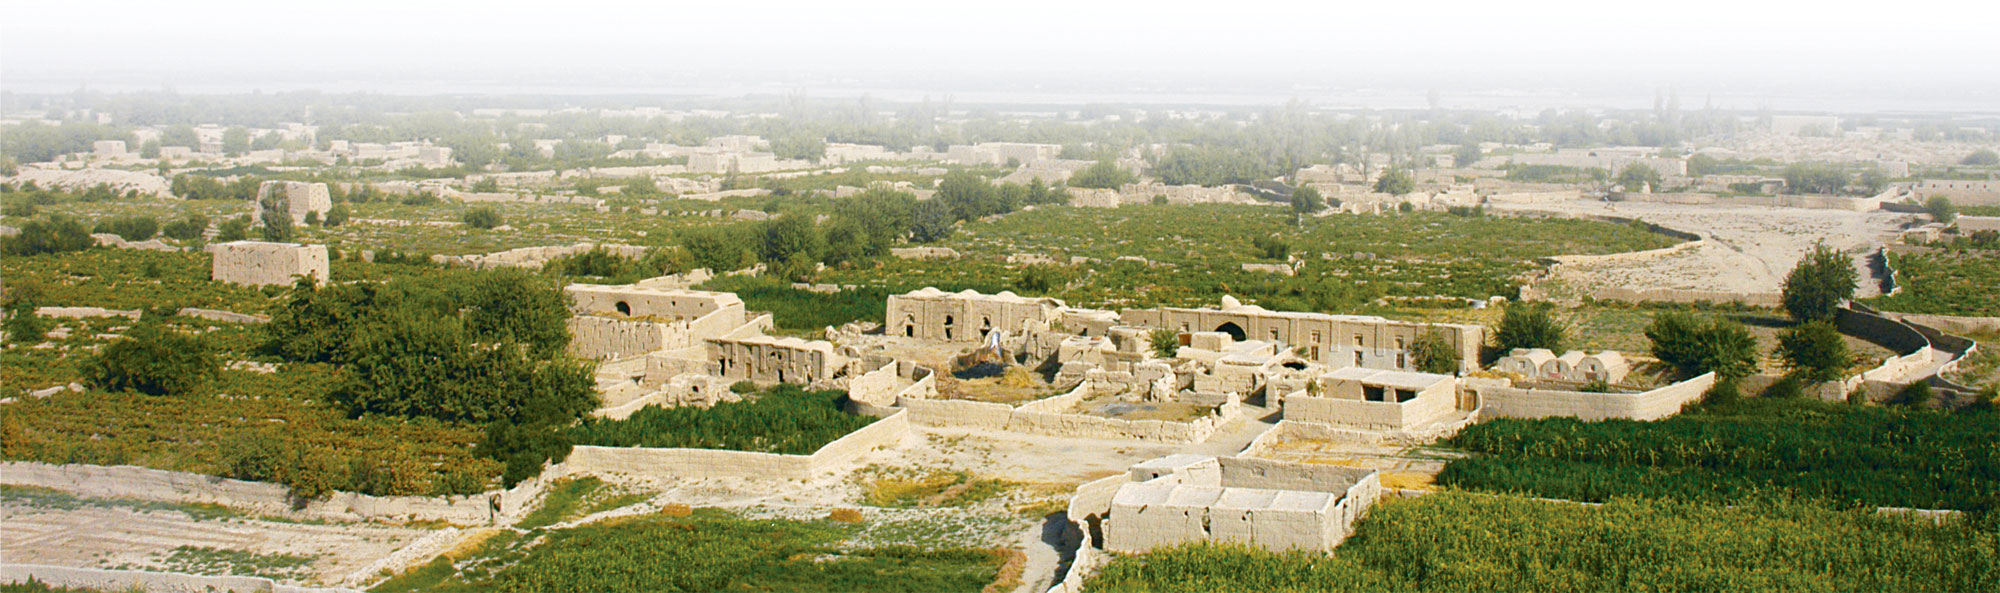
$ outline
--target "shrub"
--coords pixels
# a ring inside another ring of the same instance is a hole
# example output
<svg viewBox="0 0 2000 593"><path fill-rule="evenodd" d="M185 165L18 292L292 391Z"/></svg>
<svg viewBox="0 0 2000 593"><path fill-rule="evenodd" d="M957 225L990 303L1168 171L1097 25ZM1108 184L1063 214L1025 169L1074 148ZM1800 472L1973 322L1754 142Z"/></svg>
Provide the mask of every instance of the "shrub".
<svg viewBox="0 0 2000 593"><path fill-rule="evenodd" d="M783 384L745 401L717 403L713 408L648 406L621 420L587 418L570 432L575 444L620 447L675 447L753 451L800 455L810 454L831 441L873 423L874 418L844 412L847 393L835 390L808 392L795 385Z"/></svg>
<svg viewBox="0 0 2000 593"><path fill-rule="evenodd" d="M464 212L461 221L468 226L480 229L490 229L503 225L503 219L499 212L491 207L478 207Z"/></svg>
<svg viewBox="0 0 2000 593"><path fill-rule="evenodd" d="M1747 376L1756 370L1758 353L1756 338L1742 324L1720 319L1703 319L1692 314L1680 312L1669 312L1656 316L1645 333L1652 343L1652 352L1655 357L1672 366L1683 376L1692 377L1713 371L1720 377L1734 378Z"/></svg>
<svg viewBox="0 0 2000 593"><path fill-rule="evenodd" d="M128 241L142 241L150 239L159 233L160 226L155 218L148 216L133 216L106 219L99 222L93 232L115 234Z"/></svg>
<svg viewBox="0 0 2000 593"><path fill-rule="evenodd" d="M249 238L248 232L251 223L247 216L240 216L226 220L219 225L216 241L222 242L243 241Z"/></svg>
<svg viewBox="0 0 2000 593"><path fill-rule="evenodd" d="M53 215L42 219L32 220L22 225L17 235L10 237L0 237L0 254L19 256L80 251L95 246L95 241L82 223L68 216Z"/></svg>
<svg viewBox="0 0 2000 593"><path fill-rule="evenodd" d="M1922 407L1928 404L1933 398L1933 392L1928 383L1919 381L1907 385L1894 394L1887 402L1891 404L1910 407Z"/></svg>
<svg viewBox="0 0 2000 593"><path fill-rule="evenodd" d="M135 391L155 395L185 395L203 392L215 379L221 370L219 360L202 339L147 323L133 328L125 337L105 346L90 364L87 374L94 386L113 391Z"/></svg>
<svg viewBox="0 0 2000 593"><path fill-rule="evenodd" d="M1442 333L1433 329L1427 329L1418 335L1411 346L1413 364L1416 369L1422 372L1440 374L1457 374L1462 362L1460 354L1449 342Z"/></svg>
<svg viewBox="0 0 2000 593"><path fill-rule="evenodd" d="M331 227L336 227L344 225L350 220L351 212L345 203L335 204L328 212L324 220L324 226Z"/></svg>
<svg viewBox="0 0 2000 593"><path fill-rule="evenodd" d="M1851 355L1845 342L1831 322L1822 320L1803 324L1781 332L1779 339L1779 353L1789 368L1803 379L1816 383L1840 379L1849 365Z"/></svg>
<svg viewBox="0 0 2000 593"><path fill-rule="evenodd" d="M1167 329L1155 329L1149 335L1152 354L1158 358L1172 358L1176 356L1181 345L1178 333Z"/></svg>
<svg viewBox="0 0 2000 593"><path fill-rule="evenodd" d="M1784 281L1782 299L1784 307L1793 319L1802 322L1832 319L1843 301L1851 299L1855 291L1858 275L1849 256L1823 244L1817 244L1795 267Z"/></svg>
<svg viewBox="0 0 2000 593"><path fill-rule="evenodd" d="M201 237L206 230L210 220L206 215L191 214L184 217L170 222L164 225L161 232L170 238L183 241L193 240Z"/></svg>
<svg viewBox="0 0 2000 593"><path fill-rule="evenodd" d="M1545 303L1518 303L1508 307L1503 314L1500 325L1495 335L1498 348L1503 352L1519 349L1541 348L1561 352L1566 342L1567 327L1558 319L1551 306Z"/></svg>

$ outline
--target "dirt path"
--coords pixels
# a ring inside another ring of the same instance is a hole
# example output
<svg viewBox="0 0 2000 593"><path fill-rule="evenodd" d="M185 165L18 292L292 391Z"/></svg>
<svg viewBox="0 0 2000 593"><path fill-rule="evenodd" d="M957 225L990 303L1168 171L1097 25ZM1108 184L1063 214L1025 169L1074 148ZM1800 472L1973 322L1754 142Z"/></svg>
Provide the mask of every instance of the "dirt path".
<svg viewBox="0 0 2000 593"><path fill-rule="evenodd" d="M1612 203L1596 201L1575 201L1556 204L1494 205L1497 210L1629 217L1701 235L1708 240L1704 245L1665 257L1566 264L1555 281L1579 290L1602 288L1675 289L1754 293L1778 293L1785 276L1811 246L1820 241L1854 256L1861 279L1858 296L1872 296L1879 293L1876 283L1868 281L1867 255L1892 239L1900 224L1913 216L1906 214L1766 207L1731 207L1642 203Z"/></svg>

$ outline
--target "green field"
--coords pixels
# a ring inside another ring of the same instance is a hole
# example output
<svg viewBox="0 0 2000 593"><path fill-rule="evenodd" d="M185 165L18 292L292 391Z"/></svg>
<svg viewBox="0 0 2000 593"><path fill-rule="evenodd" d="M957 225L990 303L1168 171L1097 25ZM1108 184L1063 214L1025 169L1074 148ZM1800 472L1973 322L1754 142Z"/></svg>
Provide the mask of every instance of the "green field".
<svg viewBox="0 0 2000 593"><path fill-rule="evenodd" d="M621 420L587 418L570 432L574 444L620 447L690 448L739 450L801 455L810 454L826 444L872 423L876 418L847 413L841 408L848 395L843 390L808 392L793 384L782 384L738 402L721 402L710 408L648 406Z"/></svg>
<svg viewBox="0 0 2000 593"><path fill-rule="evenodd" d="M861 527L828 521L753 520L701 509L690 516L647 515L608 520L569 529L500 534L462 558L446 557L382 583L374 591L501 591L505 592L594 591L702 592L713 591L823 592L840 591L976 592L994 581L1005 556L995 550L901 546L862 547L849 544Z"/></svg>
<svg viewBox="0 0 2000 593"><path fill-rule="evenodd" d="M1958 523L1937 526L1923 520L1786 502L1743 501L1731 507L1655 500L1619 500L1596 506L1454 492L1377 505L1358 525L1358 533L1329 555L1312 551L1281 553L1232 546L1192 545L1115 558L1085 584L1092 593L1159 592L1523 591L1527 592L1683 591L1989 591L2000 586L2000 535Z"/></svg>
<svg viewBox="0 0 2000 593"><path fill-rule="evenodd" d="M1499 419L1469 427L1448 443L1476 455L1451 462L1437 478L1442 485L1494 492L1512 492L1566 500L1603 501L1632 496L1715 502L1733 501L1762 494L1776 494L1851 506L1975 510L2000 509L2000 447L2000 415L1990 411L1944 412L1757 398L1651 422L1616 420L1588 422L1565 418L1527 420Z"/></svg>
<svg viewBox="0 0 2000 593"><path fill-rule="evenodd" d="M1890 260L1902 289L1898 294L1867 299L1870 305L1884 311L1965 316L2000 316L2000 282L2000 254L1954 253L1940 253L1922 254L1891 254Z"/></svg>

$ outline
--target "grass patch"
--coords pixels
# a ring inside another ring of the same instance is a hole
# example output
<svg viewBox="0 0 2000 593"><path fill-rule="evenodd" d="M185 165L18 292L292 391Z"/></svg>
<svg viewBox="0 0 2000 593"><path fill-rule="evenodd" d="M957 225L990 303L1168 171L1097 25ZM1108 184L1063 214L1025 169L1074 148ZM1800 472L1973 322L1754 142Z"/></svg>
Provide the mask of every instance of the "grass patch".
<svg viewBox="0 0 2000 593"><path fill-rule="evenodd" d="M521 529L537 529L561 522L578 519L600 512L634 504L650 499L648 495L637 493L630 493L609 485L594 477L560 480L547 489L540 505L517 523L515 527Z"/></svg>
<svg viewBox="0 0 2000 593"><path fill-rule="evenodd" d="M195 546L180 546L170 550L160 562L160 568L165 571L209 575L250 576L293 581L308 579L312 576L312 565L319 557L279 554L261 554L244 551Z"/></svg>
<svg viewBox="0 0 2000 593"><path fill-rule="evenodd" d="M924 471L876 466L856 475L865 482L867 491L865 502L871 506L903 508L961 507L993 498L1007 491L1013 484L1004 480L981 478L959 471Z"/></svg>
<svg viewBox="0 0 2000 593"><path fill-rule="evenodd" d="M1944 412L1757 398L1651 422L1616 420L1588 422L1565 418L1527 420L1501 419L1469 427L1448 442L1476 455L1451 462L1437 477L1439 484L1496 492L1518 492L1559 499L1602 502L1625 495L1718 502L1771 492L1847 505L1974 510L2000 509L2000 428L2000 414L1990 411Z"/></svg>
<svg viewBox="0 0 2000 593"><path fill-rule="evenodd" d="M1442 493L1375 507L1358 526L1357 534L1329 555L1315 551L1276 553L1240 546L1199 544L1155 550L1145 554L1116 557L1085 584L1090 592L1527 591L1984 591L2000 585L2000 536L1960 523L1935 525L1923 520L1793 502L1745 501L1726 506L1657 500L1617 500L1600 507L1467 493Z"/></svg>

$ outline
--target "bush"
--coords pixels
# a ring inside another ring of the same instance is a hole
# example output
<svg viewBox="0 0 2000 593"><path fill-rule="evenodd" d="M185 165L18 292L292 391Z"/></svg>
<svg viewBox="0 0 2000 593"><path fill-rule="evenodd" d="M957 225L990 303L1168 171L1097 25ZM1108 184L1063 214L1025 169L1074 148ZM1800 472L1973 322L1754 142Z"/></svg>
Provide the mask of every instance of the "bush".
<svg viewBox="0 0 2000 593"><path fill-rule="evenodd" d="M1462 362L1460 354L1449 342L1442 333L1434 329L1427 329L1418 335L1411 346L1413 365L1418 371L1437 374L1457 374Z"/></svg>
<svg viewBox="0 0 2000 593"><path fill-rule="evenodd" d="M150 239L159 233L160 226L156 219L149 216L133 216L112 218L99 221L93 232L115 234L128 241L142 241Z"/></svg>
<svg viewBox="0 0 2000 593"><path fill-rule="evenodd" d="M216 241L221 242L230 242L247 240L251 222L247 216L240 216L226 220L219 225Z"/></svg>
<svg viewBox="0 0 2000 593"><path fill-rule="evenodd" d="M1538 348L1561 352L1566 342L1567 327L1558 319L1551 306L1545 303L1518 303L1508 307L1505 311L1495 337L1499 351L1506 352L1516 349L1529 349Z"/></svg>
<svg viewBox="0 0 2000 593"><path fill-rule="evenodd" d="M163 234L170 238L183 241L189 241L202 237L208 226L210 220L207 216L199 214L191 214L165 224L161 230Z"/></svg>
<svg viewBox="0 0 2000 593"><path fill-rule="evenodd" d="M1843 301L1851 299L1856 289L1858 275L1849 256L1823 244L1817 244L1795 267L1784 281L1782 299L1784 307L1794 320L1804 322L1833 319Z"/></svg>
<svg viewBox="0 0 2000 593"><path fill-rule="evenodd" d="M1651 341L1653 356L1674 367L1685 378L1712 372L1723 378L1746 377L1757 369L1758 346L1755 336L1739 323L1718 319L1703 319L1690 313L1668 312L1655 317L1645 334Z"/></svg>
<svg viewBox="0 0 2000 593"><path fill-rule="evenodd" d="M325 227L336 227L344 225L350 220L351 212L345 203L335 204L328 212L323 222Z"/></svg>
<svg viewBox="0 0 2000 593"><path fill-rule="evenodd" d="M1178 332L1167 329L1155 329L1149 335L1151 351L1156 358L1175 358L1181 345Z"/></svg>
<svg viewBox="0 0 2000 593"><path fill-rule="evenodd" d="M1933 398L1933 392L1928 383L1919 381L1905 386L1890 398L1887 403L1895 405L1911 407L1922 407L1928 404Z"/></svg>
<svg viewBox="0 0 2000 593"><path fill-rule="evenodd" d="M466 211L462 217L462 222L468 226L480 229L490 229L503 225L503 219L499 212L491 207L479 207Z"/></svg>
<svg viewBox="0 0 2000 593"><path fill-rule="evenodd" d="M874 418L844 412L847 392L835 390L808 392L795 385L782 384L744 401L717 403L713 408L647 406L623 420L587 418L570 432L575 444L620 447L655 447L721 449L800 455L809 455L826 444L874 422Z"/></svg>
<svg viewBox="0 0 2000 593"><path fill-rule="evenodd" d="M1136 178L1133 174L1117 166L1111 160L1101 160L1073 174L1066 183L1071 187L1101 189L1118 189L1124 185L1135 182Z"/></svg>
<svg viewBox="0 0 2000 593"><path fill-rule="evenodd" d="M220 373L220 361L204 341L198 337L162 328L156 324L144 323L130 330L127 336L106 346L90 364L86 374L94 386L111 391L134 391L154 395L186 395L204 392Z"/></svg>
<svg viewBox="0 0 2000 593"><path fill-rule="evenodd" d="M42 219L29 221L21 226L17 235L10 237L0 237L0 254L19 256L80 251L95 246L95 241L82 223L68 216L53 215Z"/></svg>
<svg viewBox="0 0 2000 593"><path fill-rule="evenodd" d="M1816 383L1837 380L1842 377L1849 365L1851 356L1846 343L1830 321L1816 321L1793 327L1780 334L1778 351L1788 368L1803 379Z"/></svg>

